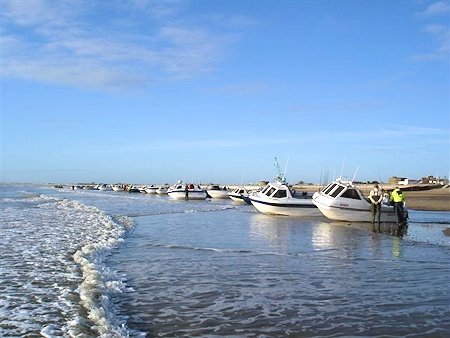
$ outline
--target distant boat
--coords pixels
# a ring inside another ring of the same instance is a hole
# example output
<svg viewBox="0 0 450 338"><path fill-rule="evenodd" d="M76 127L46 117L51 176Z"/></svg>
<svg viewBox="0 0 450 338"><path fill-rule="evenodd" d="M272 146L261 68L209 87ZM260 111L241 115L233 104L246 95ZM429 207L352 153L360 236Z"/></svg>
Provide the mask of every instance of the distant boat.
<svg viewBox="0 0 450 338"><path fill-rule="evenodd" d="M168 189L167 194L172 198L176 200L189 199L202 200L207 198L207 194L205 190L204 190L199 187L192 184L185 185L182 181L178 181L174 186Z"/></svg>
<svg viewBox="0 0 450 338"><path fill-rule="evenodd" d="M168 190L168 187L166 186L162 186L164 185L161 186L156 189L156 193L159 195L166 195Z"/></svg>
<svg viewBox="0 0 450 338"><path fill-rule="evenodd" d="M132 193L140 193L141 191L140 189L134 186L127 186L126 189L127 192Z"/></svg>
<svg viewBox="0 0 450 338"><path fill-rule="evenodd" d="M153 185L150 186L145 188L145 192L149 194L157 194L158 187Z"/></svg>
<svg viewBox="0 0 450 338"><path fill-rule="evenodd" d="M320 212L314 204L312 200L312 193L304 192L298 192L288 186L283 175L279 175L271 181L259 192L249 195L249 199L255 208L262 213L267 214L291 216L321 216Z"/></svg>
<svg viewBox="0 0 450 338"><path fill-rule="evenodd" d="M234 201L236 202L243 203L251 204L249 197L250 192L244 187L237 187L232 191L227 193L229 198Z"/></svg>
<svg viewBox="0 0 450 338"><path fill-rule="evenodd" d="M206 190L207 194L212 198L223 199L227 199L229 198L228 193L228 189L224 188L222 188L218 185L209 185Z"/></svg>
<svg viewBox="0 0 450 338"><path fill-rule="evenodd" d="M113 188L109 185L105 184L101 184L96 187L98 189L96 190L107 191L111 191L112 189Z"/></svg>
<svg viewBox="0 0 450 338"><path fill-rule="evenodd" d="M351 181L339 179L333 181L320 192L315 192L313 196L313 202L326 217L332 220L338 221L361 222L372 222L371 205L369 201ZM380 223L397 223L397 217L395 213L394 207L385 202L381 207ZM407 219L407 209L405 204L404 209L405 214L403 219Z"/></svg>
<svg viewBox="0 0 450 338"><path fill-rule="evenodd" d="M122 185L112 185L111 187L113 191L124 191L124 186Z"/></svg>

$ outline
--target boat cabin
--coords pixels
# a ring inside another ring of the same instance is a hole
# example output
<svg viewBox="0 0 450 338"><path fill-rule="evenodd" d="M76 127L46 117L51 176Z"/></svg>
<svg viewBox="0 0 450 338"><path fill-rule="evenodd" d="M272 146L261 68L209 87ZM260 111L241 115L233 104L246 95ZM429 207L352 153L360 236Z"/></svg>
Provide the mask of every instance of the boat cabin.
<svg viewBox="0 0 450 338"><path fill-rule="evenodd" d="M349 182L344 182L334 181L322 190L322 194L335 198L339 197L359 200L367 200L355 186Z"/></svg>
<svg viewBox="0 0 450 338"><path fill-rule="evenodd" d="M239 187L233 190L234 195L235 194L240 194L240 195L244 194L248 194L248 191L245 189L243 188L239 188Z"/></svg>
<svg viewBox="0 0 450 338"><path fill-rule="evenodd" d="M272 184L272 182L265 186L261 192L261 194L262 194L270 198L275 198L279 199L286 198L300 198L298 199L307 198L311 198L310 194L306 192L296 192L296 190L290 187L286 184L285 183L277 184Z"/></svg>

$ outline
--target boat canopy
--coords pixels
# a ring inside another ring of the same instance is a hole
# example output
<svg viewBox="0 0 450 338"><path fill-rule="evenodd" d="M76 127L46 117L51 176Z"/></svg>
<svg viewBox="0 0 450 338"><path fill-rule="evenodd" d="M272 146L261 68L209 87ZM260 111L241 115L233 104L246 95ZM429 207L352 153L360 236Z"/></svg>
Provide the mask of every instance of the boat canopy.
<svg viewBox="0 0 450 338"><path fill-rule="evenodd" d="M262 194L268 197L275 198L285 198L293 196L295 193L295 191L291 190L284 181L281 181L278 176L275 180L269 183L265 186L261 192L261 194Z"/></svg>
<svg viewBox="0 0 450 338"><path fill-rule="evenodd" d="M335 198L339 197L360 200L364 199L359 190L350 182L334 181L327 186L322 192L325 195Z"/></svg>
<svg viewBox="0 0 450 338"><path fill-rule="evenodd" d="M240 187L237 187L233 192L233 193L238 194L246 194L249 192L245 189Z"/></svg>

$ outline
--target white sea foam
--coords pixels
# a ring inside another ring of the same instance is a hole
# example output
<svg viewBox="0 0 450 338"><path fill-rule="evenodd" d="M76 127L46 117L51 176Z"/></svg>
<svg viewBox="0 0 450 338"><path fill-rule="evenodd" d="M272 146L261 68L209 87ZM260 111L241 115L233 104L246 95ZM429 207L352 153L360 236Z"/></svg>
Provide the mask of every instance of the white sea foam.
<svg viewBox="0 0 450 338"><path fill-rule="evenodd" d="M0 277L0 315L2 319L0 326L2 333L7 336L40 335L47 337L89 335L120 337L128 335L125 324L114 317L113 308L109 301L111 294L122 292L123 284L113 271L107 268L103 263L110 250L120 244L126 233L126 225L133 223L125 217L117 222L97 208L74 201L41 195L30 195L26 198L16 199L9 197L1 214L2 232L0 255L2 269ZM87 318L83 318L80 306L86 309Z"/></svg>

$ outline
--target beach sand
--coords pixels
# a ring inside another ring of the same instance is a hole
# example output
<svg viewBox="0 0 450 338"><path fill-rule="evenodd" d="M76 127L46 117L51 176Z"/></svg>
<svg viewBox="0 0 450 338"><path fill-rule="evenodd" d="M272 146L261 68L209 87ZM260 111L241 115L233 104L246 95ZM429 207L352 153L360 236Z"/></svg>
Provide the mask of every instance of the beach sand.
<svg viewBox="0 0 450 338"><path fill-rule="evenodd" d="M421 191L409 191L405 192L405 199L408 209L418 210L435 211L450 211L450 188L437 188L429 190Z"/></svg>

